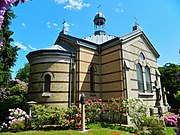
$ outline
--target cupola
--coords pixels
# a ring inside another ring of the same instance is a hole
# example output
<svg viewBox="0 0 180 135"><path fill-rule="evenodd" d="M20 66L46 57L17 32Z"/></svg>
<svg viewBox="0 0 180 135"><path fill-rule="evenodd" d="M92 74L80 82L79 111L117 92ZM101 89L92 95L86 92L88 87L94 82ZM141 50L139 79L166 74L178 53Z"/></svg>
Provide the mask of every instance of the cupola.
<svg viewBox="0 0 180 135"><path fill-rule="evenodd" d="M102 35L107 33L104 31L104 29L106 20L105 17L102 12L97 12L94 18L93 23L94 21L95 33L93 34L98 35Z"/></svg>

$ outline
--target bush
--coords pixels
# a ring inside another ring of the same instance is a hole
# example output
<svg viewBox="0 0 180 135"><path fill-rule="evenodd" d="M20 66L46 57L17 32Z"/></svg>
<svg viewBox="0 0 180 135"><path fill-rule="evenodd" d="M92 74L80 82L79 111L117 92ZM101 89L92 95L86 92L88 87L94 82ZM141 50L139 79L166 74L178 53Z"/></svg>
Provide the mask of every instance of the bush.
<svg viewBox="0 0 180 135"><path fill-rule="evenodd" d="M65 116L69 116L67 118L69 124L69 128L74 129L79 129L81 126L81 122L80 124L81 118L81 113L80 108L74 105L75 106L72 106L66 110L66 114L68 114Z"/></svg>
<svg viewBox="0 0 180 135"><path fill-rule="evenodd" d="M27 89L27 84L19 80L10 80L9 83L9 87L7 88L0 88L0 110L1 108L0 115L0 124L2 124L2 122L7 122L7 118L9 114L9 111L8 110L12 108L23 108L24 105L26 101Z"/></svg>
<svg viewBox="0 0 180 135"><path fill-rule="evenodd" d="M49 125L57 125L58 128L63 129L75 129L80 128L81 124L80 123L81 117L80 110L77 106L73 106L69 108L65 109L58 107L46 107L42 105L34 105L32 109L32 113L31 124L32 128L36 129L40 129L48 127L46 126Z"/></svg>
<svg viewBox="0 0 180 135"><path fill-rule="evenodd" d="M29 117L26 113L26 112L18 108L14 109L9 109L10 114L9 118L8 116L9 122L7 123L3 122L2 126L3 130L9 130L9 129L14 132L16 132L20 131L25 130L27 125L26 125L29 118Z"/></svg>
<svg viewBox="0 0 180 135"><path fill-rule="evenodd" d="M171 126L176 127L177 125L178 119L177 115L173 114L168 114L170 115L164 115L163 117L165 120L167 126Z"/></svg>
<svg viewBox="0 0 180 135"><path fill-rule="evenodd" d="M27 120L28 122L29 117L26 113L26 112L18 108L14 109L9 109L10 114L9 119L10 129L14 132L20 131L25 129L26 123Z"/></svg>
<svg viewBox="0 0 180 135"><path fill-rule="evenodd" d="M145 133L148 135L166 135L164 132L164 121L160 120L159 120L154 116L147 116L146 118L145 116L144 122L145 120L144 125L146 128L147 126L147 131L149 131Z"/></svg>
<svg viewBox="0 0 180 135"><path fill-rule="evenodd" d="M102 114L103 110L104 107L103 107L105 104L101 102L101 99L97 100L87 100L85 104L86 118L86 122L88 123L92 123L96 121L101 117L100 115Z"/></svg>
<svg viewBox="0 0 180 135"><path fill-rule="evenodd" d="M43 125L51 124L50 121L51 115L53 114L52 110L53 112L52 108L43 106L44 105L34 105L32 108L32 115L31 122L31 126L33 129L37 129L42 128Z"/></svg>
<svg viewBox="0 0 180 135"><path fill-rule="evenodd" d="M124 106L125 108L124 104L123 100L124 102L124 97L120 97L118 98L112 98L109 100L108 101L106 104L105 112L103 113L107 113L111 115L111 119L114 124L115 120L115 115L119 116L119 119L118 120L120 123L121 124L123 113L124 115L125 111Z"/></svg>
<svg viewBox="0 0 180 135"><path fill-rule="evenodd" d="M131 99L124 100L124 104L127 111L128 116L131 117L131 120L135 125L138 129L139 130L143 130L144 125L145 123L145 119L147 115L148 108L147 105L145 105L143 101L139 99L133 99L135 98Z"/></svg>

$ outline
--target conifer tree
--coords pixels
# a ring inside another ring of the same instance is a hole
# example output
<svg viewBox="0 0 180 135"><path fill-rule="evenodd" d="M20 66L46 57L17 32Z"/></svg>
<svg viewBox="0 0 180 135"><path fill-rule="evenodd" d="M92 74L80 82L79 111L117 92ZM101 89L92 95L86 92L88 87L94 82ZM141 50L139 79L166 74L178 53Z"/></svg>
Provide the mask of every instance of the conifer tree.
<svg viewBox="0 0 180 135"><path fill-rule="evenodd" d="M11 69L15 64L16 59L17 61L17 54L18 48L17 46L13 47L11 44L13 41L14 40L10 37L12 36L14 32L10 30L9 25L11 24L11 20L16 17L12 10L10 10L10 9L6 11L4 15L4 20L0 30L0 39L3 43L3 46L0 47L0 87L7 87L8 83L9 78L10 80L11 74Z"/></svg>

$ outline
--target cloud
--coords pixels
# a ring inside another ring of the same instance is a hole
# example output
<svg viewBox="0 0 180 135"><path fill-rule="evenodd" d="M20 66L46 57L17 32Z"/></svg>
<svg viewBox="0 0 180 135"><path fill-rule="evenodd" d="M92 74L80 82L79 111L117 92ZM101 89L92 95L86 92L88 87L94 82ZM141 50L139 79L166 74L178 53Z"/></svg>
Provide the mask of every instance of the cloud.
<svg viewBox="0 0 180 135"><path fill-rule="evenodd" d="M53 26L57 27L59 25L57 23L53 23Z"/></svg>
<svg viewBox="0 0 180 135"><path fill-rule="evenodd" d="M123 13L124 11L122 7L122 3L118 3L116 8L113 8L113 10L117 13Z"/></svg>
<svg viewBox="0 0 180 135"><path fill-rule="evenodd" d="M81 10L83 7L90 7L90 4L88 3L84 3L83 0L53 0L58 4L62 4L66 3L67 4L63 7L66 9L72 10L73 9Z"/></svg>
<svg viewBox="0 0 180 135"><path fill-rule="evenodd" d="M22 44L24 43L17 41L16 42L15 40L14 45L19 47L21 49L27 51L28 50L26 46Z"/></svg>
<svg viewBox="0 0 180 135"><path fill-rule="evenodd" d="M21 25L25 28L26 28L26 24L22 22Z"/></svg>
<svg viewBox="0 0 180 135"><path fill-rule="evenodd" d="M113 10L117 13L123 13L125 11L123 9L117 8L113 8Z"/></svg>
<svg viewBox="0 0 180 135"><path fill-rule="evenodd" d="M30 44L28 45L31 50L36 50L36 48L32 47Z"/></svg>
<svg viewBox="0 0 180 135"><path fill-rule="evenodd" d="M51 28L50 24L52 23L48 22L46 24L48 28Z"/></svg>
<svg viewBox="0 0 180 135"><path fill-rule="evenodd" d="M69 0L53 0L56 2L54 3L61 4L62 4L68 1Z"/></svg>
<svg viewBox="0 0 180 135"><path fill-rule="evenodd" d="M46 24L49 29L53 27L58 27L58 24L56 23L51 23L49 20Z"/></svg>

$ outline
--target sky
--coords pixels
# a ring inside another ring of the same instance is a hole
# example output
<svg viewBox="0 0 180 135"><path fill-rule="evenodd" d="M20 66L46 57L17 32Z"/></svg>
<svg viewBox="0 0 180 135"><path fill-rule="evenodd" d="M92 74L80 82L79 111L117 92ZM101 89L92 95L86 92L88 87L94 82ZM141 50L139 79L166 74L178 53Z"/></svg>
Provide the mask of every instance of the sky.
<svg viewBox="0 0 180 135"><path fill-rule="evenodd" d="M162 66L169 62L171 63L180 64L180 55L179 51L180 47L180 0L30 0L25 3L12 8L17 17L12 20L11 29L14 33L12 37L14 39L13 46L17 45L20 49L18 52L18 58L12 70L13 71L12 75L13 79L19 69L24 67L27 62L26 56L29 52L37 50L48 47L54 44L57 37L62 29L63 20L66 20L69 25L69 35L71 35L79 38L83 38L94 34L94 26L93 21L94 17L98 10L102 12L105 16L106 20L105 30L107 34L115 36L121 36L131 32L136 20L135 17L138 17L138 23L141 27L143 31L160 55L160 58L158 58L158 63ZM98 8L99 5L101 5L99 9Z"/></svg>

